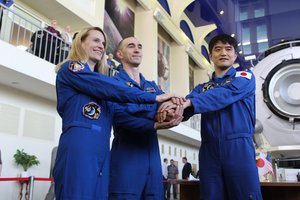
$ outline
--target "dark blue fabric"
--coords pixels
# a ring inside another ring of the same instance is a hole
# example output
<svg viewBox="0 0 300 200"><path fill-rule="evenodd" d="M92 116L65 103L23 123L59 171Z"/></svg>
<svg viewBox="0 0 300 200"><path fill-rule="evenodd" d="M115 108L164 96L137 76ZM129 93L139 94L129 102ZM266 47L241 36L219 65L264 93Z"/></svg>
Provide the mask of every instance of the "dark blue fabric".
<svg viewBox="0 0 300 200"><path fill-rule="evenodd" d="M110 103L105 100L111 100L125 102L155 102L155 95L142 92L137 89L130 89L119 82L96 72L92 72L87 64L71 61L66 61L58 72L56 81L57 101L57 111L62 118L63 126L63 131L60 138L53 175L55 180L56 200L92 200L99 199L104 200L108 198L109 162L110 136L113 112Z"/></svg>
<svg viewBox="0 0 300 200"><path fill-rule="evenodd" d="M199 166L201 185L201 191L203 199L207 200L244 199L262 199L260 191L260 187L255 159L255 151L252 140L252 136L254 132L255 120L255 78L251 71L246 71L252 75L250 79L240 76L236 77L236 71L232 66L227 73L222 77L218 78L213 75L212 79L209 82L196 86L186 98L190 99L193 105L193 109L187 109L184 114L189 117L196 113L202 113L201 118L201 136L202 142L199 153Z"/></svg>
<svg viewBox="0 0 300 200"><path fill-rule="evenodd" d="M163 199L162 170L157 136L157 132L154 129L154 118L157 108L157 104L147 104L143 105L135 104L118 104L114 106L122 111L122 107L126 106L128 112L125 112L122 117L118 116L114 116L113 126L114 128L114 139L112 144L111 155L110 176L109 199L111 200L124 199L133 199L137 200L144 199L148 199L159 200ZM128 76L125 70L121 69L119 74L114 77L128 87L129 91L134 88L156 94L161 94L163 93L154 82L147 81L140 73L140 86ZM127 126L125 128L123 121L126 121ZM128 128L128 123L132 124Z"/></svg>

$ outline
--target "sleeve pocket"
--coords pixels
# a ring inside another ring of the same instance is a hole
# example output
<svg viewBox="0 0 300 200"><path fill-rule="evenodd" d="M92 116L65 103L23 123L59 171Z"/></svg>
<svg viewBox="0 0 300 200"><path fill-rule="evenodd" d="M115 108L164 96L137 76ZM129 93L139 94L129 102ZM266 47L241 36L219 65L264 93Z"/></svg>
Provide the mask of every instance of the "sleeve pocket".
<svg viewBox="0 0 300 200"><path fill-rule="evenodd" d="M226 136L226 140L228 140L240 138L248 138L252 137L252 135L248 133L238 133L234 134L231 134Z"/></svg>

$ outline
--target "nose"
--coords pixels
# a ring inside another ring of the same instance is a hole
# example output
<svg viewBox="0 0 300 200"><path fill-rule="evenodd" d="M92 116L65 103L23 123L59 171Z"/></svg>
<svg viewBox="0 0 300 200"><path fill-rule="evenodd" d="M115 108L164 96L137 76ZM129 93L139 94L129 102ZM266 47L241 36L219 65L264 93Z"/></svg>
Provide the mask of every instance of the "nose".
<svg viewBox="0 0 300 200"><path fill-rule="evenodd" d="M221 51L221 55L226 55L226 53L227 53L225 48L222 48Z"/></svg>

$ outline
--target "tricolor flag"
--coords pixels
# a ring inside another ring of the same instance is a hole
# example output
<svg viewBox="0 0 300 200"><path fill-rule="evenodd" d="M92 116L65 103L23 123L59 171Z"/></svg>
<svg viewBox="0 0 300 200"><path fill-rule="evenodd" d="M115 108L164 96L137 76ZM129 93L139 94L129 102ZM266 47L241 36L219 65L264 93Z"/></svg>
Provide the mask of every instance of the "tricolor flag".
<svg viewBox="0 0 300 200"><path fill-rule="evenodd" d="M268 174L273 174L273 170L271 161L270 156L269 154L260 153L259 157L256 164L257 164L259 176L262 176Z"/></svg>

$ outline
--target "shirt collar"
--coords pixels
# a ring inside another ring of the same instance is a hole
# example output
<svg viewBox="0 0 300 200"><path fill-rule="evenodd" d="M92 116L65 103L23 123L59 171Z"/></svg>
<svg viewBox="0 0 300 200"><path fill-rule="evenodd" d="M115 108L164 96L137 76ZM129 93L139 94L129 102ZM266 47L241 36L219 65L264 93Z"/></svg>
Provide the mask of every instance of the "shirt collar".
<svg viewBox="0 0 300 200"><path fill-rule="evenodd" d="M236 69L232 66L230 68L223 77L219 78L215 76L215 72L213 72L212 79L213 80L219 79L223 79L229 77L230 77L236 73Z"/></svg>

